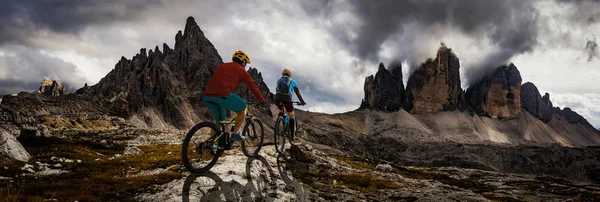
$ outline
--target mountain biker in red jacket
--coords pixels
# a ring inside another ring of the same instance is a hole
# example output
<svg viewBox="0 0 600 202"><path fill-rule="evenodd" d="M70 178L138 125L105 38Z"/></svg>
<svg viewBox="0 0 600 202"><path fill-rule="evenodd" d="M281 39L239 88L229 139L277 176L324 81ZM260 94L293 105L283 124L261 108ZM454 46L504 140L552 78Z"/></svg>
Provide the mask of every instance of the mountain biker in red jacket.
<svg viewBox="0 0 600 202"><path fill-rule="evenodd" d="M203 98L204 102L209 108L214 117L217 124L226 119L226 109L236 112L235 125L233 131L235 135L231 136L233 140L244 140L245 137L240 134L240 129L246 117L247 102L233 92L239 84L239 83L244 82L256 97L259 103L264 103L264 99L258 87L245 69L246 65L251 63L250 59L246 53L238 49L233 55L232 58L233 62L225 63L218 66L209 83L205 89Z"/></svg>

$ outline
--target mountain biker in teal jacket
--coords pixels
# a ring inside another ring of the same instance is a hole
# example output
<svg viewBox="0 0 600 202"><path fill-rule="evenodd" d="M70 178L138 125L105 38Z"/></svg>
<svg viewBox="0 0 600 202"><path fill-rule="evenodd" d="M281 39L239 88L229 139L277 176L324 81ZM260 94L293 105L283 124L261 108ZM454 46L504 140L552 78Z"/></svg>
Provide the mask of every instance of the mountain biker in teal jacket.
<svg viewBox="0 0 600 202"><path fill-rule="evenodd" d="M283 109L285 108L290 118L289 123L290 133L294 138L295 128L295 123L294 106L292 100L294 92L295 92L297 96L300 101L300 105L305 105L304 99L302 97L298 88L297 82L291 78L292 74L290 70L284 69L282 72L282 77L278 81L276 87L275 102L280 110L280 115L283 115Z"/></svg>

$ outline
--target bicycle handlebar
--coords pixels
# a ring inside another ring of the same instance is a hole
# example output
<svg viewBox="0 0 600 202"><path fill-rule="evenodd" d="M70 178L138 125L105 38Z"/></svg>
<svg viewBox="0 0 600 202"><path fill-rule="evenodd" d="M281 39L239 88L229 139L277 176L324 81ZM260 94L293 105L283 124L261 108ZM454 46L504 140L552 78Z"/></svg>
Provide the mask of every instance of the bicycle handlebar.
<svg viewBox="0 0 600 202"><path fill-rule="evenodd" d="M304 106L305 104L304 102L304 104L300 102L297 101L293 102L293 103L300 106Z"/></svg>
<svg viewBox="0 0 600 202"><path fill-rule="evenodd" d="M304 102L304 105L300 102L296 101L293 102L293 103L300 106L304 106L306 104ZM253 104L259 104L261 103L251 101L247 101L247 104L250 104L248 105Z"/></svg>

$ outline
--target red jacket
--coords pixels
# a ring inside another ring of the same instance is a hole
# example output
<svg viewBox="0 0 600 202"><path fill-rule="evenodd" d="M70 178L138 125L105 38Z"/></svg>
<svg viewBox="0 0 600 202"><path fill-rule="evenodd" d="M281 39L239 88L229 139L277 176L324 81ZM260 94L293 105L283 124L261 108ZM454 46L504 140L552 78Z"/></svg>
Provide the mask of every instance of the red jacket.
<svg viewBox="0 0 600 202"><path fill-rule="evenodd" d="M240 64L233 62L228 63L224 63L218 66L209 83L207 87L205 88L204 95L208 96L217 97L223 97L228 95L232 93L243 80L245 83L256 97L260 103L264 102L264 99L258 87L254 82L246 70Z"/></svg>

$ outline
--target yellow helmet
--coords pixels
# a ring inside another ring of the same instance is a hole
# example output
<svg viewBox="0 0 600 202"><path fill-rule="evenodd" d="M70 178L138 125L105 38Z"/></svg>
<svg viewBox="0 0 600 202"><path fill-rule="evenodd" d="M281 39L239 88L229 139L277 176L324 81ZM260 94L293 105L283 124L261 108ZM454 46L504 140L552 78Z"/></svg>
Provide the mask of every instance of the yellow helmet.
<svg viewBox="0 0 600 202"><path fill-rule="evenodd" d="M251 64L250 58L249 57L245 52L241 50L237 50L233 55L232 57L232 61L235 58L237 58L241 61L246 61L247 64Z"/></svg>
<svg viewBox="0 0 600 202"><path fill-rule="evenodd" d="M289 76L290 78L292 75L292 74L290 70L288 69L284 69L282 72L282 76L285 75Z"/></svg>

